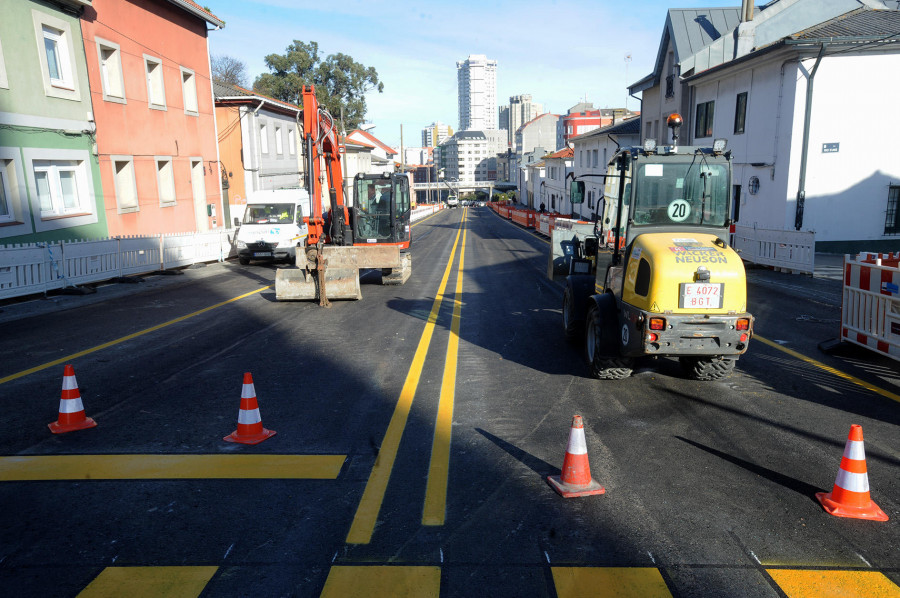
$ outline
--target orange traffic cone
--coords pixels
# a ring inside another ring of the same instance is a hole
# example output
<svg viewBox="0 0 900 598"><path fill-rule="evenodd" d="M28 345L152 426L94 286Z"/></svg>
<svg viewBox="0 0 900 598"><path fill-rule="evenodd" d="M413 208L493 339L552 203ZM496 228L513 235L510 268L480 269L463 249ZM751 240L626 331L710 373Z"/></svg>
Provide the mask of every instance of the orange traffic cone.
<svg viewBox="0 0 900 598"><path fill-rule="evenodd" d="M566 498L592 495L605 493L605 489L591 477L582 418L580 415L574 415L563 465L561 476L547 476L548 483L562 496Z"/></svg>
<svg viewBox="0 0 900 598"><path fill-rule="evenodd" d="M816 497L829 514L842 517L887 521L889 517L870 498L864 447L862 427L855 424L851 427L839 470L831 493L816 493Z"/></svg>
<svg viewBox="0 0 900 598"><path fill-rule="evenodd" d="M252 445L257 444L276 434L277 432L263 428L258 407L256 395L251 374L247 371L244 375L237 430L223 439L226 441Z"/></svg>
<svg viewBox="0 0 900 598"><path fill-rule="evenodd" d="M95 427L97 423L92 419L86 417L75 375L73 366L65 364L58 420L47 425L51 431L56 434Z"/></svg>

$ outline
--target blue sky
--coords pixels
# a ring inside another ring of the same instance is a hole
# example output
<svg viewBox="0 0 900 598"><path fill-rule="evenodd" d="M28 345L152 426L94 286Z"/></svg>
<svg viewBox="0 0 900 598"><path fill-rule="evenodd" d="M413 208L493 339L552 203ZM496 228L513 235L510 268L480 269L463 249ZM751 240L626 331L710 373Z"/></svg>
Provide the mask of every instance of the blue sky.
<svg viewBox="0 0 900 598"><path fill-rule="evenodd" d="M251 83L256 76L267 71L263 58L270 53L283 53L292 40L317 41L323 57L340 51L377 70L385 91L367 94L367 120L376 125L372 133L392 146L399 147L402 123L404 147L421 145L421 129L436 120L458 128L456 62L472 54L483 54L498 61L498 104L507 103L510 95L529 94L547 110L560 114L585 98L598 108L626 106L638 110L640 102L627 96L626 86L652 71L668 8L740 6L740 0L633 0L629 2L606 0L521 0L511 1L399 2L347 0L310 2L305 0L206 0L201 2L227 23L223 30L209 32L211 54L226 54L245 62Z"/></svg>

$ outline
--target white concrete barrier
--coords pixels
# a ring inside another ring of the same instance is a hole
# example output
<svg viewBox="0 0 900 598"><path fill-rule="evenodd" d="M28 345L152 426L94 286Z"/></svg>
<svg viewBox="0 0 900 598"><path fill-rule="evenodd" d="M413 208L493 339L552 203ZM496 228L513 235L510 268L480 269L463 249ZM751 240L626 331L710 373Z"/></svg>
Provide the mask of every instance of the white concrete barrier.
<svg viewBox="0 0 900 598"><path fill-rule="evenodd" d="M764 229L735 225L731 243L743 260L758 264L771 266L781 271L806 273L812 275L814 271L815 241L815 233L785 230Z"/></svg>

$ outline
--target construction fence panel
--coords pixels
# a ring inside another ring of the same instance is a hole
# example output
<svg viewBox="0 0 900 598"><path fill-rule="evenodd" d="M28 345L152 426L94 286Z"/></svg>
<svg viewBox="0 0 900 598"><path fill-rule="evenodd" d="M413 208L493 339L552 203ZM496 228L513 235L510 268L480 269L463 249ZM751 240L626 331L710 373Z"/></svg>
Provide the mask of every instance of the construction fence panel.
<svg viewBox="0 0 900 598"><path fill-rule="evenodd" d="M758 264L771 266L779 270L814 274L815 233L811 231L798 231L767 229L735 225L731 242L733 247L738 250L743 260Z"/></svg>
<svg viewBox="0 0 900 598"><path fill-rule="evenodd" d="M161 237L123 237L118 239L120 261L119 276L141 274L161 269Z"/></svg>
<svg viewBox="0 0 900 598"><path fill-rule="evenodd" d="M894 254L860 254L855 260L846 254L844 260L844 275L841 324L841 339L859 345L896 360L900 360L900 266L900 253Z"/></svg>
<svg viewBox="0 0 900 598"><path fill-rule="evenodd" d="M58 243L51 247L46 244L29 244L29 245L5 247L0 252L0 299L44 292L64 287L65 282L60 274L62 265L62 251Z"/></svg>
<svg viewBox="0 0 900 598"><path fill-rule="evenodd" d="M108 239L104 240L82 241L69 241L61 243L61 250L64 262L65 285L85 284L108 279L118 275L119 265L118 243L116 239Z"/></svg>

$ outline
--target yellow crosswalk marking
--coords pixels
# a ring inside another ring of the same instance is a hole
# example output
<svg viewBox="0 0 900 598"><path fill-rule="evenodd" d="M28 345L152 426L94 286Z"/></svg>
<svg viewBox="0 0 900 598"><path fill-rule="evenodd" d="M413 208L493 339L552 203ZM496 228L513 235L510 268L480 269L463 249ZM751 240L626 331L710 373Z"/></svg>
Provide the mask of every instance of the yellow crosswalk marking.
<svg viewBox="0 0 900 598"><path fill-rule="evenodd" d="M864 570L856 571L773 569L766 569L769 574L789 598L900 598L900 588L880 572Z"/></svg>
<svg viewBox="0 0 900 598"><path fill-rule="evenodd" d="M654 568L586 567L552 567L552 573L558 598L671 598L671 594L658 569Z"/></svg>
<svg viewBox="0 0 900 598"><path fill-rule="evenodd" d="M336 566L331 568L320 598L438 598L440 591L440 568L429 566Z"/></svg>
<svg viewBox="0 0 900 598"><path fill-rule="evenodd" d="M123 596L131 598L194 598L198 597L219 567L213 566L176 566L172 567L107 567L79 594L77 598L117 598Z"/></svg>
<svg viewBox="0 0 900 598"><path fill-rule="evenodd" d="M128 455L73 455L0 457L0 481L148 479L336 479L346 458L346 455L172 455L132 454Z"/></svg>

